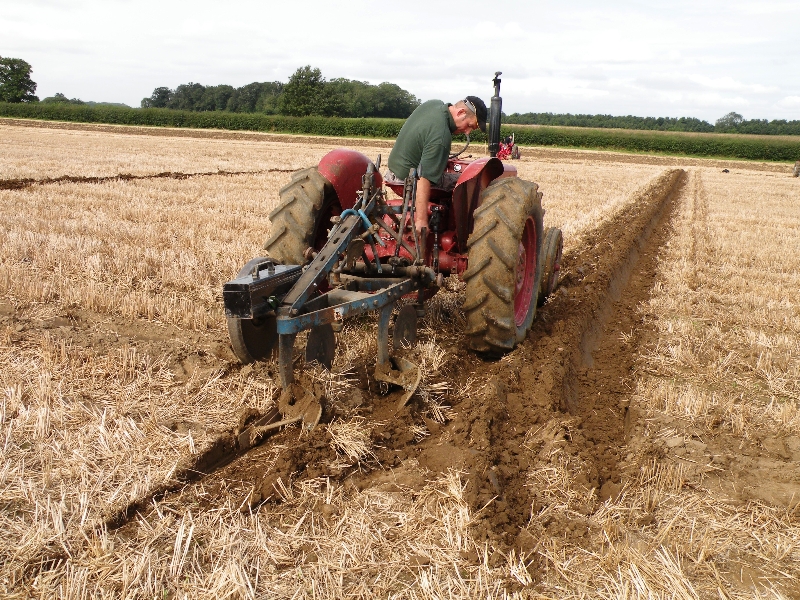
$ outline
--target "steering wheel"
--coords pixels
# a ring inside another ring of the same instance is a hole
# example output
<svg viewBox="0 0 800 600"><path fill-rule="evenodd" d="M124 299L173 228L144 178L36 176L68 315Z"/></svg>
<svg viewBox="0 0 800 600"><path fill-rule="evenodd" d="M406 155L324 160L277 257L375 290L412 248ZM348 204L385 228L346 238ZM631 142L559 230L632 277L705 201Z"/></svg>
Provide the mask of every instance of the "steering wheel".
<svg viewBox="0 0 800 600"><path fill-rule="evenodd" d="M466 138L466 145L459 151L455 153L449 155L448 159L452 159L456 158L462 154L468 147L470 143L470 138L469 133L465 134Z"/></svg>

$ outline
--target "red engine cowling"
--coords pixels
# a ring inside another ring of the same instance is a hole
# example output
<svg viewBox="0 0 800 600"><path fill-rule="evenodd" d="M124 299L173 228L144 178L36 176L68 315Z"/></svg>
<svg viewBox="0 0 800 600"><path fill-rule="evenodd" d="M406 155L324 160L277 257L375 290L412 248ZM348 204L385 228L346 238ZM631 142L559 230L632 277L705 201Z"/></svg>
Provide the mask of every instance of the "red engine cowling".
<svg viewBox="0 0 800 600"><path fill-rule="evenodd" d="M472 161L453 159L448 161L441 187L435 185L431 190L429 217L433 210L440 210L442 216L438 241L438 269L444 274L461 274L467 269L467 239L473 228L473 212L479 205L481 192L496 178L517 176L517 168L494 158L482 158ZM342 209L352 208L362 187L362 177L371 161L364 154L348 149L336 149L325 155L318 165L318 170L333 186ZM382 238L386 246L378 246L378 257L385 259L395 255L396 241L385 233ZM402 205L403 183L386 182L386 186L399 197L387 199L389 205ZM433 266L433 250L437 240L431 232L425 252L427 266ZM413 233L409 216L403 236L409 246L414 247ZM401 246L399 255L413 261L412 256ZM375 185L384 185L382 176L376 172ZM370 248L365 248L369 260L375 259Z"/></svg>
<svg viewBox="0 0 800 600"><path fill-rule="evenodd" d="M353 150L339 148L330 152L323 157L318 165L318 172L331 182L338 197L340 205L343 210L352 208L357 198L357 192L362 189L362 176L366 173L368 165L373 163L370 159L361 153ZM375 177L375 186L380 187L383 183L383 177L377 171Z"/></svg>

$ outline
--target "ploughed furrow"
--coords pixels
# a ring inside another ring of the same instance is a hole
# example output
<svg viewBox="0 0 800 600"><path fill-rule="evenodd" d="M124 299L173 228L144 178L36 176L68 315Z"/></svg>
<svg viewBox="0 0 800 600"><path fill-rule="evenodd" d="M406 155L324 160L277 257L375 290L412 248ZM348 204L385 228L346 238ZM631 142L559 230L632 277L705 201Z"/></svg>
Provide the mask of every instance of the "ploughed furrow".
<svg viewBox="0 0 800 600"><path fill-rule="evenodd" d="M518 552L534 552L542 536L583 535L589 519L569 523L547 520L550 505L575 501L574 511L589 516L598 502L618 493L625 477L619 465L625 454L627 409L638 336L644 329L636 307L647 298L655 282L657 253L669 237L669 221L674 201L686 177L684 170L670 170L653 180L632 203L605 224L588 234L582 247L564 256L562 263L562 279L554 295L540 310L526 342L498 363L481 363L462 352L452 359L463 368L458 376L482 387L482 394L470 394L452 406L457 414L435 440L433 435L415 448L419 462L432 470L456 468L466 473L468 494L478 515L474 532L497 547L516 548ZM571 481L549 479L556 462L572 475Z"/></svg>
<svg viewBox="0 0 800 600"><path fill-rule="evenodd" d="M74 176L66 175L54 178L34 178L0 179L0 190L13 190L22 189L36 185L42 185L64 183L83 183L94 184L115 181L124 181L157 179L161 178L182 180L195 177L214 176L224 176L255 175L272 172L289 173L294 171L290 169L276 169L271 169L252 171L221 171L190 173L164 172L146 175L118 174L119 175L94 177L88 176Z"/></svg>

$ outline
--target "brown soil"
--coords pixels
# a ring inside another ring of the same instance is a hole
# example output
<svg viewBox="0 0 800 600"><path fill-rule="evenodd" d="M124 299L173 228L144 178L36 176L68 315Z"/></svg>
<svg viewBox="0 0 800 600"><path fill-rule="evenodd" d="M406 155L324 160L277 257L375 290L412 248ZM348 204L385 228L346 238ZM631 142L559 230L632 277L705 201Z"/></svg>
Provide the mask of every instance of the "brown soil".
<svg viewBox="0 0 800 600"><path fill-rule="evenodd" d="M445 424L434 421L418 395L399 413L395 411L398 394L378 395L372 377L375 355L361 356L353 367L360 383L345 398L326 406L323 422L360 415L371 430L374 456L354 466L341 466L326 426L304 434L290 427L246 452L236 447L237 428L213 423L179 422L165 424L177 431L202 431L214 439L200 455L184 458L172 478L106 518L106 527L133 537L142 520L151 518L152 500L167 497L188 510L215 508L233 496L245 511L280 502L293 483L323 476L344 487L396 490L419 489L430 479L451 469L460 471L475 518L474 535L501 550L517 549L544 561L535 551L538 537L563 538L594 552L586 532L594 501L575 509L575 518L531 519L546 512L548 490L531 485L530 474L567 455L577 467L571 487L588 498L593 488L601 501L618 495L649 459L681 460L683 486L697 479L728 494L726 502L739 505L751 500L776 505L796 515L800 490L800 439L762 434L743 440L721 432L696 431L664 416L641 417L632 399L636 358L654 335L638 310L655 285L657 258L670 236L670 217L687 175L679 168L662 175L647 192L609 221L585 235L580 248L564 256L559 287L538 313L526 343L500 361L485 361L469 351L456 323L437 332L436 342L448 352L441 379L473 384L472 394L447 398L454 411ZM230 349L227 331L191 332L163 324L121 318L75 308L42 316L18 311L0 301L0 325L7 327L10 342L24 341L27 331L46 330L56 339L102 351L132 345L150 356L168 356L177 383L204 381L213 373L241 372L255 378L274 377L274 363L239 366ZM767 177L785 177L786 165L629 155L617 153L528 148L523 155L551 161L607 161L720 168L734 164L737 170L768 171ZM342 140L249 133L45 123L0 119L0 124L158 135L333 144ZM59 183L240 174L217 172L3 180L0 190ZM55 541L28 566L27 581L68 556ZM663 441L645 437L645 421L679 429L679 435ZM425 426L429 435L419 440L413 431ZM374 321L364 320L365 331L374 332ZM240 422L255 415L241 414Z"/></svg>
<svg viewBox="0 0 800 600"><path fill-rule="evenodd" d="M12 190L25 188L35 185L42 185L62 183L85 183L94 184L112 181L126 181L146 179L157 179L161 178L182 180L193 177L212 176L232 176L250 174L260 174L270 172L290 173L292 169L268 169L255 171L223 171L188 173L165 172L147 175L120 174L111 176L98 177L82 176L63 176L55 178L39 178L0 179L0 190Z"/></svg>

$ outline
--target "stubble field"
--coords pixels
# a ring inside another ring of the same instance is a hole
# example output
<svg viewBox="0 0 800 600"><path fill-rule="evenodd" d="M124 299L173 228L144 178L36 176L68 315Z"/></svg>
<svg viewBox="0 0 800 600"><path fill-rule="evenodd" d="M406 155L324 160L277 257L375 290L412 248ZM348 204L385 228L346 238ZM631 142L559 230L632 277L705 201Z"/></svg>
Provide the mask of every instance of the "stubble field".
<svg viewBox="0 0 800 600"><path fill-rule="evenodd" d="M327 421L307 436L291 428L241 456L227 444L244 413L267 410L275 399L274 364L240 367L229 349L221 305L221 285L259 251L270 227L268 215L291 171L309 166L340 144L386 158L391 142L273 138L166 130L28 127L0 121L0 434L0 590L11 597L498 597L796 597L800 565L797 507L800 500L800 304L800 187L789 166L676 159L591 152L523 149L519 176L537 182L544 193L545 225L564 229L564 277L558 291L540 311L528 341L498 362L485 362L464 350L461 286L454 280L434 300L414 352L427 376L408 410L393 416L366 377L374 364L374 320L362 319L345 326L330 375Z"/></svg>

